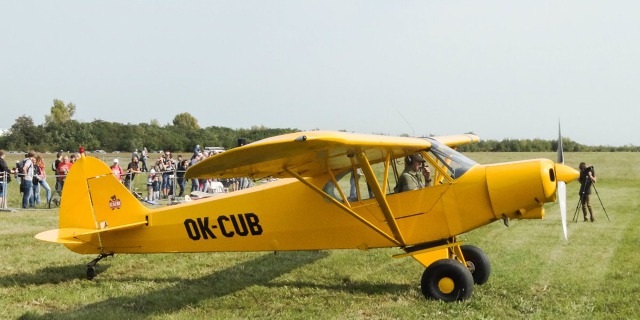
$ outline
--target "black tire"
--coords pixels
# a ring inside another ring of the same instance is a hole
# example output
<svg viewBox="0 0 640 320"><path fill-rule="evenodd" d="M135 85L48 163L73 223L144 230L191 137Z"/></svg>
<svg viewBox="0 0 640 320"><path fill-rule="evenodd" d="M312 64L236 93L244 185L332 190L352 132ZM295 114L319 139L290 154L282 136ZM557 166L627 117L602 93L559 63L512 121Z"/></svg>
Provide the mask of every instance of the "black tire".
<svg viewBox="0 0 640 320"><path fill-rule="evenodd" d="M458 261L450 259L442 259L436 261L426 268L422 276L421 283L421 288L422 292L427 299L441 300L446 302L463 301L469 298L473 291L473 278L469 270Z"/></svg>
<svg viewBox="0 0 640 320"><path fill-rule="evenodd" d="M94 279L96 275L96 271L94 267L90 266L86 268L88 269L87 270L86 275L88 280L92 280Z"/></svg>
<svg viewBox="0 0 640 320"><path fill-rule="evenodd" d="M491 270L491 265L488 257L485 252L481 249L477 247L470 245L461 245L460 248L469 269L472 275L475 284L482 285L487 282L490 276Z"/></svg>

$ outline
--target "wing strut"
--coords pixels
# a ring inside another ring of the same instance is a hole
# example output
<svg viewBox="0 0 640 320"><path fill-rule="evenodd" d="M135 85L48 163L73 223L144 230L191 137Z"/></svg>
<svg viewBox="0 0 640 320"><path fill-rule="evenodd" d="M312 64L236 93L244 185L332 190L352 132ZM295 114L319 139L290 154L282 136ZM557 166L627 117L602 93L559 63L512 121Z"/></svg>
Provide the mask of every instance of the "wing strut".
<svg viewBox="0 0 640 320"><path fill-rule="evenodd" d="M356 156L371 189L390 228L397 241L400 242L402 247L406 245L389 205L386 199L386 195L379 184L374 172L364 152L358 152ZM385 167L388 168L388 161ZM388 156L386 160L390 160ZM385 169L385 173L389 170Z"/></svg>
<svg viewBox="0 0 640 320"><path fill-rule="evenodd" d="M332 197L328 195L318 187L310 183L302 177L296 173L285 167L284 170L289 174L297 179L308 187L321 195L345 211L356 219L364 224L385 238L393 243L398 246L404 246L403 241L402 243L395 239L379 228L372 224L364 218L350 208L346 206L342 203ZM395 225L395 220L393 220L393 221Z"/></svg>

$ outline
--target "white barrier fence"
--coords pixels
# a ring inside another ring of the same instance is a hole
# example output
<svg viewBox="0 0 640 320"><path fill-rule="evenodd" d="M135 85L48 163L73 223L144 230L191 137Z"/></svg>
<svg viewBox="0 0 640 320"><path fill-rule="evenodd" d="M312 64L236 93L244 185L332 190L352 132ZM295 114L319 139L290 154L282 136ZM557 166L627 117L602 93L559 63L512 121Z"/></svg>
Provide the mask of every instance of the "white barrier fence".
<svg viewBox="0 0 640 320"><path fill-rule="evenodd" d="M154 175L158 176L158 183L162 183L163 179L168 179L163 186L167 187L168 193L174 197L178 195L181 184L184 194L188 194L194 191L198 191L208 193L226 193L232 191L239 190L251 187L252 183L250 179L246 178L230 179L223 181L218 181L210 179L191 179L191 181L179 178L178 174L183 174L187 171L171 170L173 171L157 172ZM31 198L26 200L27 208L53 209L59 206L61 194L59 180L65 175L46 175L45 180L36 182L32 180ZM14 174L11 182L8 182L8 177L1 175L2 201L0 205L0 209L5 210L11 210L11 208L23 208L24 191L20 189L22 174ZM129 190L133 194L141 200L149 199L150 195L148 185L149 172L143 172L141 173L135 173L134 177L127 179L127 175L131 177L134 173L126 173L121 176L123 183ZM135 176L144 176L145 184L141 193L135 185L140 185L140 178ZM124 183L128 180L134 183ZM147 196L141 196L146 192ZM15 194L21 194L17 198ZM47 193L47 186L49 190Z"/></svg>

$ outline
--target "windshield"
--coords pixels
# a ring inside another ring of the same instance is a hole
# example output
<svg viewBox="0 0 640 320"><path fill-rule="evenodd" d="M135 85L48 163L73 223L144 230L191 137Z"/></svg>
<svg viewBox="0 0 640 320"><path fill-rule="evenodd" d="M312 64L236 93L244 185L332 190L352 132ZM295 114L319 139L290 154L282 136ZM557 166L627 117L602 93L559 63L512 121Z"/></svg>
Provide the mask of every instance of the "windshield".
<svg viewBox="0 0 640 320"><path fill-rule="evenodd" d="M432 145L429 151L430 155L437 161L437 164L447 171L451 178L456 179L460 177L465 173L473 166L477 164L477 163L445 145L432 138L428 138Z"/></svg>

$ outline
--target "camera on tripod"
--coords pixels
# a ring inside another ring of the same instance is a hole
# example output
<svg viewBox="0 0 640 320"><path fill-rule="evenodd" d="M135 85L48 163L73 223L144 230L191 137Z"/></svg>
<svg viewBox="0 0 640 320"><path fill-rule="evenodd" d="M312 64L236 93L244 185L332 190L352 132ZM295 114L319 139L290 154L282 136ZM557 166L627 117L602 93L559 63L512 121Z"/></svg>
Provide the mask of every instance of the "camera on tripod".
<svg viewBox="0 0 640 320"><path fill-rule="evenodd" d="M589 173L593 176L595 181L595 170L593 164L592 166L581 168L585 165L582 162L580 165L581 172L580 176L580 180L581 186L579 192L579 198L574 215L574 221L577 222L578 218L578 212L580 207L583 206L583 202L584 200L588 201L588 197L590 193L590 190L592 187L596 194L609 223L611 221L602 201L600 197L597 189L593 180L588 177ZM593 222L593 214L591 213L592 217L591 221ZM585 214L585 221L587 221L586 218L586 211Z"/></svg>

